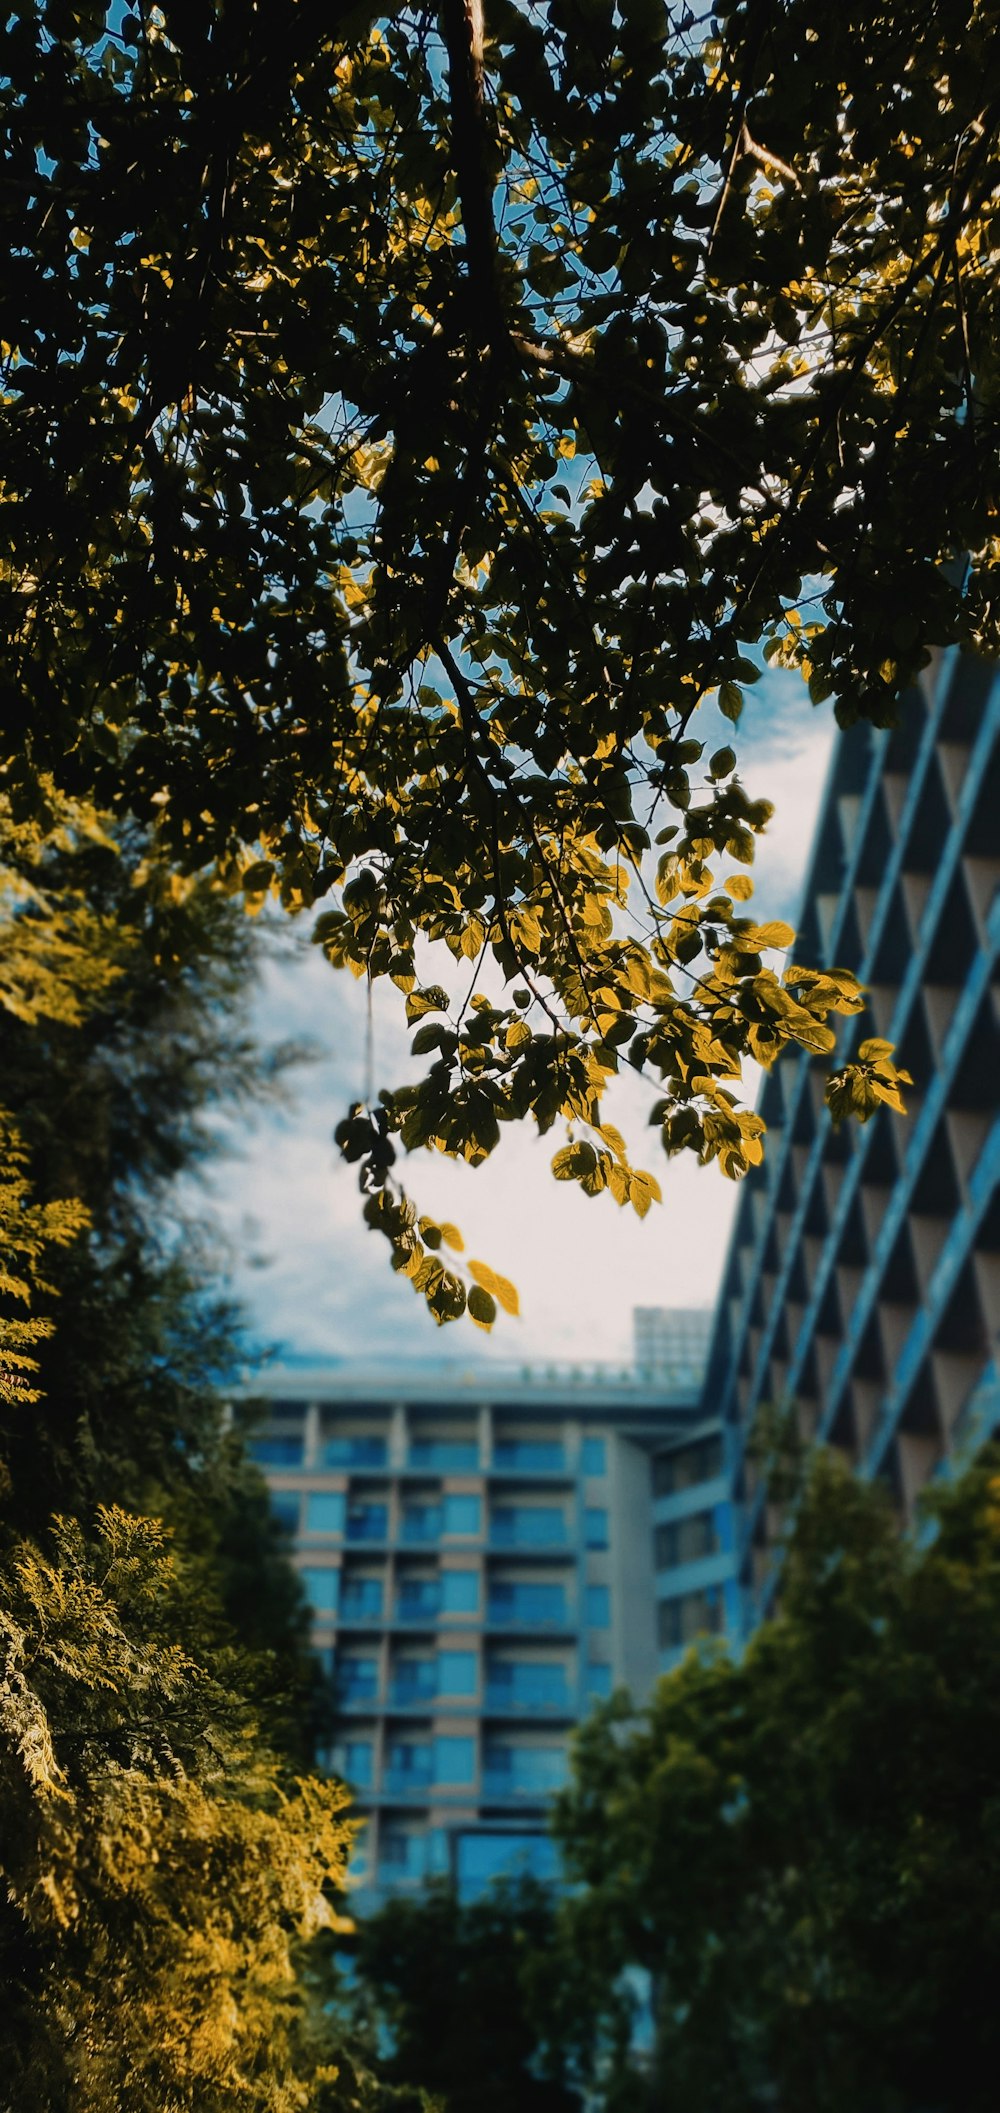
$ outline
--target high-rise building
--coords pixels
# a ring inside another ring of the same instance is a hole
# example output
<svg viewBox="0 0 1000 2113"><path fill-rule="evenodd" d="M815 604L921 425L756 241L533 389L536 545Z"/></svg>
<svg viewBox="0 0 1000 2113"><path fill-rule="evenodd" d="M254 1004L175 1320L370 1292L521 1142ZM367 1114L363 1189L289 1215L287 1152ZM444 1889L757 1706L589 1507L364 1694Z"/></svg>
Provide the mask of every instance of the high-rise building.
<svg viewBox="0 0 1000 2113"><path fill-rule="evenodd" d="M565 1774L568 1732L619 1683L643 1695L658 1672L649 1480L653 1449L692 1425L701 1371L690 1361L687 1379L671 1387L633 1371L604 1375L572 1367L535 1373L489 1365L471 1373L425 1366L367 1372L348 1365L323 1372L269 1372L262 1417L253 1423L252 1450L264 1470L312 1609L313 1643L332 1693L336 1738L320 1760L350 1782L366 1825L359 1862L368 1900L447 1871L469 1892L503 1869L551 1870L554 1854L544 1825L547 1802Z"/></svg>
<svg viewBox="0 0 1000 2113"><path fill-rule="evenodd" d="M766 1081L760 1105L769 1129L765 1159L745 1179L716 1319L702 1408L723 1426L742 1503L737 1557L744 1628L766 1613L776 1587L775 1520L745 1444L763 1406L791 1406L802 1438L840 1446L864 1476L885 1477L906 1519L923 1484L979 1445L1000 1418L997 1342L1000 1325L1000 680L988 665L948 653L908 699L897 730L858 726L838 737L806 885L795 957L812 966L847 966L868 986L866 1013L841 1033L837 1062L849 1057L866 1035L888 1039L914 1080L905 1121L884 1108L866 1124L834 1125L823 1098L828 1059L785 1057Z"/></svg>

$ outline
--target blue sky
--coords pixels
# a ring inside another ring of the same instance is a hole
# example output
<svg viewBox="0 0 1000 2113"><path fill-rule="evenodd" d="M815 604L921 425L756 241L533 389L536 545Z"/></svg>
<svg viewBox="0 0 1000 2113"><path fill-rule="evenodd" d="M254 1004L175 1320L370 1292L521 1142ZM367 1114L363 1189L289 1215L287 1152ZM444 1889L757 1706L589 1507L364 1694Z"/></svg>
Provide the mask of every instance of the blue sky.
<svg viewBox="0 0 1000 2113"><path fill-rule="evenodd" d="M665 1200L642 1221L604 1196L589 1200L572 1184L555 1183L548 1166L563 1137L510 1132L490 1162L476 1170L421 1152L402 1171L419 1207L458 1222L470 1251L513 1279L520 1289L521 1319L501 1318L489 1339L466 1321L439 1331L407 1283L391 1275L385 1243L362 1225L355 1173L340 1161L331 1136L347 1102L363 1093L366 1011L365 988L327 965L302 924L286 924L256 996L256 1030L263 1041L300 1037L315 1046L317 1059L295 1074L291 1104L226 1129L228 1150L210 1177L209 1200L230 1254L230 1286L243 1303L255 1342L296 1360L447 1357L467 1364L491 1357L534 1363L568 1359L617 1364L629 1362L633 1305L711 1305L720 1275L737 1191L715 1169L664 1159L646 1118L653 1094L634 1078L616 1083L606 1113L626 1135L635 1158L658 1175ZM830 706L815 711L799 678L771 670L749 696L736 743L748 791L773 800L777 811L756 855L754 911L764 917L796 915L834 729ZM387 988L374 1007L375 1083L395 1084L414 1074L399 995ZM693 730L713 749L733 733L713 711Z"/></svg>

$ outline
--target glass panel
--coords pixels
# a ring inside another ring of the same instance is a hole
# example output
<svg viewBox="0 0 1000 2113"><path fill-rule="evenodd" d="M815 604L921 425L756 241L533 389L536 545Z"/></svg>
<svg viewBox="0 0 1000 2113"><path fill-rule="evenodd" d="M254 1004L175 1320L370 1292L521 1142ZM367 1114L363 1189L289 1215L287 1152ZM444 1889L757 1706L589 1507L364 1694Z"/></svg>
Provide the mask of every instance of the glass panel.
<svg viewBox="0 0 1000 2113"><path fill-rule="evenodd" d="M470 1571L444 1571L441 1576L441 1605L446 1612L475 1612L479 1605L479 1572Z"/></svg>
<svg viewBox="0 0 1000 2113"><path fill-rule="evenodd" d="M350 1701L366 1701L375 1699L378 1692L378 1663L377 1659L344 1657L337 1660L335 1675L336 1689L344 1699Z"/></svg>
<svg viewBox="0 0 1000 2113"><path fill-rule="evenodd" d="M484 1789L485 1793L543 1795L561 1787L566 1779L567 1755L563 1746L539 1747L487 1746L484 1762Z"/></svg>
<svg viewBox="0 0 1000 2113"><path fill-rule="evenodd" d="M475 1896L499 1876L528 1874L543 1882L552 1882L558 1875L558 1854L555 1843L548 1835L510 1832L460 1834L457 1845L457 1878L460 1894L465 1897Z"/></svg>
<svg viewBox="0 0 1000 2113"><path fill-rule="evenodd" d="M426 1866L427 1845L425 1836L387 1828L382 1830L379 1854L380 1869L390 1878L423 1876Z"/></svg>
<svg viewBox="0 0 1000 2113"><path fill-rule="evenodd" d="M501 1439L496 1440L494 1447L494 1465L501 1469L522 1469L534 1471L561 1470L564 1466L564 1449L560 1442L547 1440Z"/></svg>
<svg viewBox="0 0 1000 2113"><path fill-rule="evenodd" d="M606 1472L606 1444L603 1438L590 1436L583 1439L581 1462L583 1472L588 1475L603 1476Z"/></svg>
<svg viewBox="0 0 1000 2113"><path fill-rule="evenodd" d="M588 1548L603 1549L608 1547L608 1512L602 1508L587 1508L585 1512L585 1544Z"/></svg>
<svg viewBox="0 0 1000 2113"><path fill-rule="evenodd" d="M306 1567L299 1572L306 1595L315 1611L324 1612L336 1610L338 1602L339 1570L332 1568L318 1568Z"/></svg>
<svg viewBox="0 0 1000 2113"><path fill-rule="evenodd" d="M385 1437L356 1435L329 1438L323 1446L323 1462L328 1467L377 1466L385 1464L387 1454L387 1445Z"/></svg>
<svg viewBox="0 0 1000 2113"><path fill-rule="evenodd" d="M392 1741L389 1745L387 1759L387 1785L389 1789L404 1790L424 1788L432 1782L433 1762L432 1751L429 1744L400 1741Z"/></svg>
<svg viewBox="0 0 1000 2113"><path fill-rule="evenodd" d="M415 1467L451 1472L460 1472L477 1469L479 1462L478 1443L474 1440L413 1439L410 1446L410 1463Z"/></svg>
<svg viewBox="0 0 1000 2113"><path fill-rule="evenodd" d="M713 1434L655 1458L653 1465L654 1492L659 1495L671 1494L717 1477L723 1472L723 1451L721 1434Z"/></svg>
<svg viewBox="0 0 1000 2113"><path fill-rule="evenodd" d="M564 1543L566 1538L565 1515L561 1509L554 1507L508 1506L499 1507L492 1513L491 1538L495 1544L502 1546L526 1546Z"/></svg>
<svg viewBox="0 0 1000 2113"><path fill-rule="evenodd" d="M386 1541L388 1533L388 1508L386 1504L352 1504L347 1514L347 1538L352 1541Z"/></svg>
<svg viewBox="0 0 1000 2113"><path fill-rule="evenodd" d="M367 1786L371 1784L373 1773L373 1747L370 1741L350 1741L345 1744L343 1773L347 1781L358 1786Z"/></svg>
<svg viewBox="0 0 1000 2113"><path fill-rule="evenodd" d="M607 1627L610 1622L610 1589L604 1585L588 1585L585 1589L585 1621L589 1627Z"/></svg>
<svg viewBox="0 0 1000 2113"><path fill-rule="evenodd" d="M661 1648L676 1648L694 1640L700 1635L719 1633L723 1626L723 1605L721 1592L716 1588L680 1595L660 1603L658 1607L658 1635Z"/></svg>
<svg viewBox="0 0 1000 2113"><path fill-rule="evenodd" d="M314 1492L307 1496L305 1532L310 1535L342 1534L344 1525L346 1502L343 1492L326 1493Z"/></svg>
<svg viewBox="0 0 1000 2113"><path fill-rule="evenodd" d="M706 1511L657 1527L655 1535L655 1556L657 1568L665 1568L706 1557L716 1552L718 1544L714 1513Z"/></svg>
<svg viewBox="0 0 1000 2113"><path fill-rule="evenodd" d="M432 1699L437 1690L437 1671L434 1659L402 1660L396 1664L393 1686L393 1698L396 1702L404 1704Z"/></svg>
<svg viewBox="0 0 1000 2113"><path fill-rule="evenodd" d="M529 1709L568 1709L570 1700L565 1668L560 1665L497 1660L489 1664L487 1698L497 1708L522 1707Z"/></svg>
<svg viewBox="0 0 1000 2113"><path fill-rule="evenodd" d="M443 1529L446 1534L462 1534L471 1535L480 1533L481 1505L477 1495L452 1494L445 1496L443 1506Z"/></svg>
<svg viewBox="0 0 1000 2113"><path fill-rule="evenodd" d="M344 1618L361 1617L368 1618L381 1615L383 1603L383 1588L382 1579L350 1579L345 1582L341 1602L341 1613Z"/></svg>
<svg viewBox="0 0 1000 2113"><path fill-rule="evenodd" d="M261 1465L294 1467L301 1465L303 1457L303 1442L301 1437L283 1436L261 1436L252 1438L248 1441L247 1448L250 1458Z"/></svg>
<svg viewBox="0 0 1000 2113"><path fill-rule="evenodd" d="M475 1769L475 1741L470 1737L440 1735L434 1741L434 1764L435 1780L439 1783L467 1784L472 1782Z"/></svg>
<svg viewBox="0 0 1000 2113"><path fill-rule="evenodd" d="M566 1607L564 1587L558 1584L540 1584L497 1581L490 1587L489 1612L491 1620L499 1622L560 1623L566 1620Z"/></svg>
<svg viewBox="0 0 1000 2113"><path fill-rule="evenodd" d="M462 1696L474 1694L477 1686L477 1658L474 1652L441 1651L438 1658L438 1691L443 1695Z"/></svg>
<svg viewBox="0 0 1000 2113"><path fill-rule="evenodd" d="M439 1506L423 1503L408 1503L404 1507L401 1525L401 1537L408 1542L436 1542L440 1535L442 1526L442 1514Z"/></svg>
<svg viewBox="0 0 1000 2113"><path fill-rule="evenodd" d="M298 1495L290 1492L282 1492L270 1491L270 1508L272 1516L281 1532L293 1537L298 1533L300 1516L300 1499Z"/></svg>
<svg viewBox="0 0 1000 2113"><path fill-rule="evenodd" d="M588 1697L596 1700L608 1698L612 1691L612 1667L606 1664L589 1663L586 1670L586 1690Z"/></svg>
<svg viewBox="0 0 1000 2113"><path fill-rule="evenodd" d="M397 1608L400 1618L406 1620L437 1615L440 1603L440 1593L437 1579L404 1579L399 1582Z"/></svg>

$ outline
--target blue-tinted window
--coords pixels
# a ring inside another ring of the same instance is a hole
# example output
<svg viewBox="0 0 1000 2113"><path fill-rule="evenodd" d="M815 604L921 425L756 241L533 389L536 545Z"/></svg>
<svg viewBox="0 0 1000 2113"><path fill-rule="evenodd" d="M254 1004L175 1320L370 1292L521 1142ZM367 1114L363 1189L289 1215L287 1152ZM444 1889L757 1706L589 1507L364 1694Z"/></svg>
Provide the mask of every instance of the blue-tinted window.
<svg viewBox="0 0 1000 2113"><path fill-rule="evenodd" d="M342 1592L341 1611L343 1618L371 1618L381 1614L383 1605L383 1584L380 1578L354 1578L346 1581Z"/></svg>
<svg viewBox="0 0 1000 2113"><path fill-rule="evenodd" d="M335 1684L338 1692L345 1701L368 1701L376 1698L379 1684L377 1658L341 1657L336 1661Z"/></svg>
<svg viewBox="0 0 1000 2113"><path fill-rule="evenodd" d="M602 1508L586 1508L584 1516L584 1532L585 1544L588 1548L603 1549L608 1546L608 1512Z"/></svg>
<svg viewBox="0 0 1000 2113"><path fill-rule="evenodd" d="M387 1758L388 1788L423 1788L432 1781L433 1760L430 1744L404 1740L394 1740L389 1743Z"/></svg>
<svg viewBox="0 0 1000 2113"><path fill-rule="evenodd" d="M452 1696L467 1696L475 1693L477 1682L477 1658L474 1652L441 1651L438 1657L438 1690L440 1694Z"/></svg>
<svg viewBox="0 0 1000 2113"><path fill-rule="evenodd" d="M270 1507L273 1518L281 1531L291 1536L298 1532L300 1515L300 1498L296 1493L271 1491L270 1496Z"/></svg>
<svg viewBox="0 0 1000 2113"><path fill-rule="evenodd" d="M339 1570L332 1568L320 1568L306 1567L299 1572L309 1602L317 1612L327 1612L336 1610L338 1602Z"/></svg>
<svg viewBox="0 0 1000 2113"><path fill-rule="evenodd" d="M308 1535L342 1535L344 1527L346 1502L343 1492L313 1492L307 1496L305 1530Z"/></svg>
<svg viewBox="0 0 1000 2113"><path fill-rule="evenodd" d="M352 1502L347 1513L347 1538L352 1541L368 1541L385 1542L388 1532L388 1506L383 1503L364 1503Z"/></svg>
<svg viewBox="0 0 1000 2113"><path fill-rule="evenodd" d="M390 1879L403 1877L416 1878L424 1875L427 1857L427 1841L425 1836L386 1827L381 1832L379 1855L380 1870Z"/></svg>
<svg viewBox="0 0 1000 2113"><path fill-rule="evenodd" d="M435 1543L440 1536L442 1525L442 1513L439 1505L423 1502L411 1502L404 1505L401 1530L403 1540L408 1542Z"/></svg>
<svg viewBox="0 0 1000 2113"><path fill-rule="evenodd" d="M435 1616L440 1604L439 1584L436 1578L401 1578L398 1584L397 1607L400 1618L405 1620Z"/></svg>
<svg viewBox="0 0 1000 2113"><path fill-rule="evenodd" d="M583 1439L581 1458L581 1463L584 1474L592 1476L603 1476L606 1472L606 1442L602 1437L588 1436Z"/></svg>
<svg viewBox="0 0 1000 2113"><path fill-rule="evenodd" d="M524 1661L495 1660L489 1663L487 1681L487 1699L495 1708L520 1707L530 1710L569 1708L569 1695L565 1669L562 1665Z"/></svg>
<svg viewBox="0 0 1000 2113"><path fill-rule="evenodd" d="M561 1787L566 1780L567 1756L564 1746L540 1747L501 1746L487 1746L484 1758L484 1789L499 1794L518 1794L543 1795Z"/></svg>
<svg viewBox="0 0 1000 2113"><path fill-rule="evenodd" d="M491 1538L497 1546L538 1546L564 1543L566 1536L565 1514L559 1507L502 1505L493 1510L491 1526Z"/></svg>
<svg viewBox="0 0 1000 2113"><path fill-rule="evenodd" d="M501 1876L518 1876L529 1874L542 1882L552 1882L558 1875L558 1854L555 1843L546 1833L496 1832L459 1834L457 1845L457 1879L460 1895L472 1898Z"/></svg>
<svg viewBox="0 0 1000 2113"><path fill-rule="evenodd" d="M440 1735L434 1741L434 1768L435 1780L442 1784L468 1784L472 1782L475 1768L475 1744L471 1737Z"/></svg>
<svg viewBox="0 0 1000 2113"><path fill-rule="evenodd" d="M437 1676L435 1660L431 1658L421 1659L404 1659L397 1662L393 1680L393 1700L403 1705L432 1699L437 1692Z"/></svg>
<svg viewBox="0 0 1000 2113"><path fill-rule="evenodd" d="M612 1691L612 1668L609 1664L589 1663L586 1669L586 1692L589 1698L596 1700L608 1698Z"/></svg>
<svg viewBox="0 0 1000 2113"><path fill-rule="evenodd" d="M474 1440L413 1439L410 1448L410 1463L415 1467L447 1472L464 1472L477 1469L479 1459L478 1443Z"/></svg>
<svg viewBox="0 0 1000 2113"><path fill-rule="evenodd" d="M564 1623L566 1618L565 1592L562 1584L526 1583L495 1581L490 1589L489 1604L490 1619L499 1622L522 1622L530 1624Z"/></svg>
<svg viewBox="0 0 1000 2113"><path fill-rule="evenodd" d="M343 1775L348 1782L361 1787L370 1786L373 1776L373 1746L371 1741L347 1741L344 1748L344 1762Z"/></svg>
<svg viewBox="0 0 1000 2113"><path fill-rule="evenodd" d="M585 1621L588 1627L607 1627L610 1622L610 1594L608 1586L596 1584L585 1586Z"/></svg>
<svg viewBox="0 0 1000 2113"><path fill-rule="evenodd" d="M480 1499L477 1495L457 1494L448 1494L443 1499L443 1531L447 1534L476 1535L480 1530L481 1512Z"/></svg>
<svg viewBox="0 0 1000 2113"><path fill-rule="evenodd" d="M472 1612L477 1610L479 1605L479 1577L476 1571L443 1571L441 1577L441 1606L445 1612Z"/></svg>
<svg viewBox="0 0 1000 2113"><path fill-rule="evenodd" d="M323 1460L326 1467L341 1468L357 1466L379 1466L385 1463L387 1455L387 1444L384 1436L366 1435L330 1437L323 1446Z"/></svg>
<svg viewBox="0 0 1000 2113"><path fill-rule="evenodd" d="M250 1457L260 1465L295 1467L301 1465L303 1457L303 1442L301 1436L258 1436L249 1440L247 1448Z"/></svg>
<svg viewBox="0 0 1000 2113"><path fill-rule="evenodd" d="M497 1468L525 1470L534 1472L560 1470L564 1467L564 1451L561 1442L547 1440L501 1439L496 1440L494 1447L494 1464Z"/></svg>

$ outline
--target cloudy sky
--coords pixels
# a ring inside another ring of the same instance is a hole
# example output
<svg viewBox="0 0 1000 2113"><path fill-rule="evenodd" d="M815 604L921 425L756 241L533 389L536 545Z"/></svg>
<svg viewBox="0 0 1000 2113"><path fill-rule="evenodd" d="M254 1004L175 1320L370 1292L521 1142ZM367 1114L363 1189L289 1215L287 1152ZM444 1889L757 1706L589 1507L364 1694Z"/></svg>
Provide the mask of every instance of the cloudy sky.
<svg viewBox="0 0 1000 2113"><path fill-rule="evenodd" d="M605 1196L588 1200L574 1184L555 1183L548 1166L563 1136L507 1132L492 1160L475 1171L434 1154L416 1154L402 1173L419 1207L457 1222L471 1252L516 1281L521 1299L521 1319L501 1317L489 1339L465 1321L440 1331L405 1281L391 1275L385 1242L363 1226L355 1172L340 1161L331 1134L347 1103L364 1091L366 1007L365 987L331 970L302 927L286 927L256 996L256 1029L262 1041L297 1038L312 1044L316 1059L294 1074L291 1102L227 1133L227 1151L211 1173L209 1197L230 1257L230 1284L247 1312L252 1343L288 1362L441 1357L472 1363L491 1356L538 1364L567 1359L620 1364L629 1361L633 1305L711 1305L721 1272L736 1193L715 1168L664 1160L646 1120L654 1094L634 1078L616 1085L605 1110L629 1140L633 1161L650 1167L662 1184L664 1202L641 1221ZM741 773L751 794L771 798L777 810L756 856L754 912L764 917L796 915L833 732L829 708L814 711L798 678L772 672L750 693L738 737ZM387 989L373 1010L375 1083L398 1084L414 1073L398 994ZM696 730L711 748L731 737L732 729L709 715Z"/></svg>

